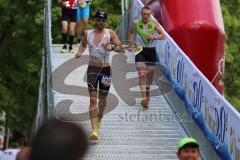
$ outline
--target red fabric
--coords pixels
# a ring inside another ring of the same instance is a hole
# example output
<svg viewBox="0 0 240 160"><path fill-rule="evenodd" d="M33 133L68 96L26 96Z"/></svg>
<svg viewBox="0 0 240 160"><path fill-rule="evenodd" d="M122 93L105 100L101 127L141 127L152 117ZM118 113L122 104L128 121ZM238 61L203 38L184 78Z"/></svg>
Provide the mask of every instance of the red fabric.
<svg viewBox="0 0 240 160"><path fill-rule="evenodd" d="M184 2L179 0L159 0L161 3L162 12L161 13L161 18L162 24L165 29L177 43L180 47L190 58L193 62L211 82L215 81L214 85L220 93L224 93L223 92L222 86L218 85L220 82L223 83L223 75L218 76L218 73L225 67L220 63L224 62L225 35L222 17L220 5L219 0L184 0Z"/></svg>
<svg viewBox="0 0 240 160"><path fill-rule="evenodd" d="M61 4L63 8L74 9L76 9L78 5L77 0L62 0L62 3Z"/></svg>

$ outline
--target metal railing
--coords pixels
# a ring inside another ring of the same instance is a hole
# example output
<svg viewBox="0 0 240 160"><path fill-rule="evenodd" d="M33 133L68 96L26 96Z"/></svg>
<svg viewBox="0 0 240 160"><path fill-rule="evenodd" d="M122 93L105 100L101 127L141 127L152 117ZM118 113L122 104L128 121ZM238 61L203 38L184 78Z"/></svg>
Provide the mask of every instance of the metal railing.
<svg viewBox="0 0 240 160"><path fill-rule="evenodd" d="M41 77L39 89L39 94L37 110L36 116L35 127L35 133L39 127L43 123L45 119L53 117L53 97L51 88L49 85L49 79L51 71L51 57L50 57L52 50L51 48L52 44L51 25L51 0L45 0L44 9L44 23L43 27L44 39L44 45L43 49L42 62Z"/></svg>

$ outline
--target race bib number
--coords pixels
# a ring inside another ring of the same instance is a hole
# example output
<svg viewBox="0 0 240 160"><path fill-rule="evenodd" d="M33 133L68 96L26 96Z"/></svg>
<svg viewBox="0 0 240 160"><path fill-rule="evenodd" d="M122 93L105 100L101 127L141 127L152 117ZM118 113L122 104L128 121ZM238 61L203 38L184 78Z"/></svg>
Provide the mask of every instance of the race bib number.
<svg viewBox="0 0 240 160"><path fill-rule="evenodd" d="M110 86L111 84L111 77L109 77L103 76L101 82L102 84L106 86Z"/></svg>

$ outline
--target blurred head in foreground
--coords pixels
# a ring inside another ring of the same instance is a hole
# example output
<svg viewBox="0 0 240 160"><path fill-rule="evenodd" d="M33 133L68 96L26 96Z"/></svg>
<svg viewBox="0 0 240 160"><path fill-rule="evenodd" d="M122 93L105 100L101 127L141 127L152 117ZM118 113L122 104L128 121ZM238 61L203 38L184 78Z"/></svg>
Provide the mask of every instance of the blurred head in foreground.
<svg viewBox="0 0 240 160"><path fill-rule="evenodd" d="M32 143L31 160L78 160L82 159L88 148L88 139L86 135L84 130L79 126L73 123L71 123L63 122L55 119L53 120L49 120L44 123L40 128L37 133L35 138L34 138Z"/></svg>

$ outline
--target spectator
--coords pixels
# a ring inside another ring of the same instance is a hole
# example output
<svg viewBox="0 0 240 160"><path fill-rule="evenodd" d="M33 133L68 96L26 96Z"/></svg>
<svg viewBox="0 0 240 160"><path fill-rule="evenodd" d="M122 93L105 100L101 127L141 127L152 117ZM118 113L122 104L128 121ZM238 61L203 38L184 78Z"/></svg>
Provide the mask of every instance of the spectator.
<svg viewBox="0 0 240 160"><path fill-rule="evenodd" d="M0 151L0 158L1 160L1 156L5 153L1 150Z"/></svg>
<svg viewBox="0 0 240 160"><path fill-rule="evenodd" d="M178 143L177 146L178 152L177 150L177 155L179 160L198 160L200 157L199 145L197 141L193 138L189 137L184 137L186 138L182 138Z"/></svg>
<svg viewBox="0 0 240 160"><path fill-rule="evenodd" d="M67 51L67 46L68 28L68 20L69 22L69 51L70 53L74 53L73 47L72 47L74 39L75 33L76 20L77 12L77 4L78 6L77 0L59 0L60 3L61 1L62 13L61 21L62 25L62 38L63 46L61 52L62 53L68 52Z"/></svg>
<svg viewBox="0 0 240 160"><path fill-rule="evenodd" d="M79 3L77 11L77 33L78 43L79 43L81 38L84 34L88 27L89 18L90 12L90 4L92 0L78 0L78 5ZM82 25L82 29L81 27Z"/></svg>
<svg viewBox="0 0 240 160"><path fill-rule="evenodd" d="M30 158L31 148L29 147L24 147L17 153L16 160L30 160Z"/></svg>
<svg viewBox="0 0 240 160"><path fill-rule="evenodd" d="M78 160L82 159L88 148L88 140L86 135L83 129L79 126L73 123L62 122L58 120L49 120L42 125L38 131L35 138L33 140L32 145L32 149L30 159L33 160Z"/></svg>
<svg viewBox="0 0 240 160"><path fill-rule="evenodd" d="M20 150L21 149L8 149L4 150L0 158L0 160L16 160L17 155Z"/></svg>

